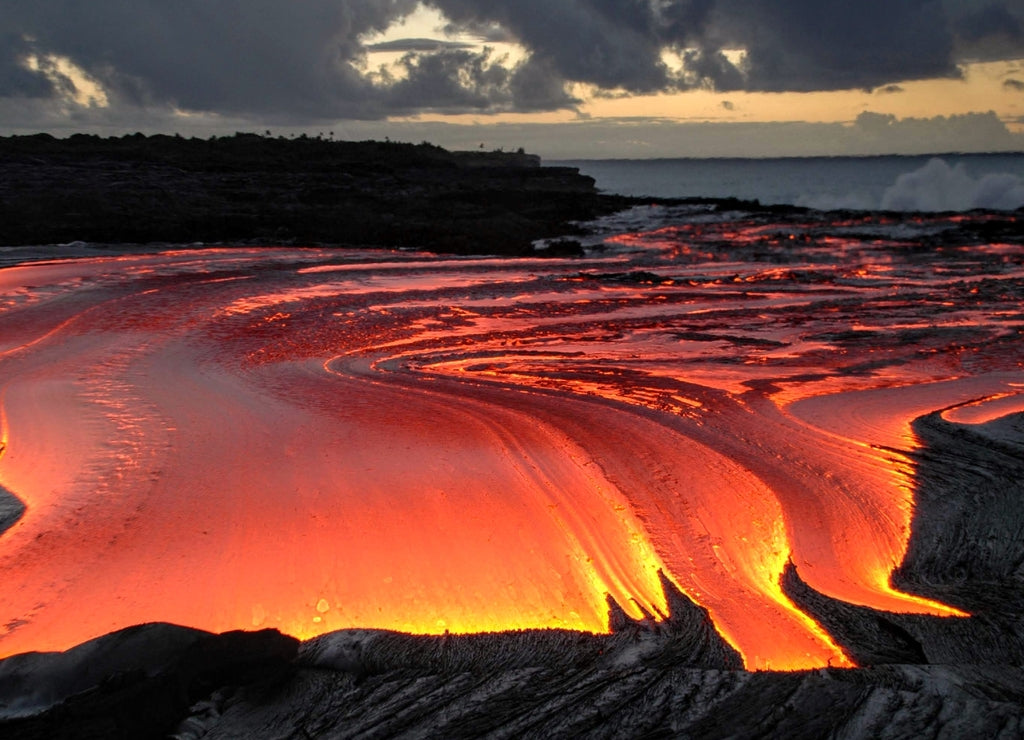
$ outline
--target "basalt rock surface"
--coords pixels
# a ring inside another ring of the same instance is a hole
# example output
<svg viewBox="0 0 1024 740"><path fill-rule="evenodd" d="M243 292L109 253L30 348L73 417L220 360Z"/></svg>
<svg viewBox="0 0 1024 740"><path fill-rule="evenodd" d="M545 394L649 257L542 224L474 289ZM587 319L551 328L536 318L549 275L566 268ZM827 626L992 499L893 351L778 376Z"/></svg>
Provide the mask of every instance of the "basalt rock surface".
<svg viewBox="0 0 1024 740"><path fill-rule="evenodd" d="M165 624L134 626L93 640L61 653L24 653L0 661L0 738L164 738L189 711L189 707L226 685L261 685L283 681L290 675L298 641L273 630L216 634Z"/></svg>
<svg viewBox="0 0 1024 740"><path fill-rule="evenodd" d="M783 589L802 609L819 621L859 665L877 665L885 663L978 664L1024 666L1024 473L1024 415L1014 414L976 426L949 423L937 412L920 417L912 425L921 447L912 452L917 507L907 554L891 580L903 590L958 607L971 616L949 618L883 612L829 598L808 587L791 564L783 576Z"/></svg>
<svg viewBox="0 0 1024 740"><path fill-rule="evenodd" d="M0 534L21 517L24 512L24 504L16 497L2 487L0 487ZM0 445L0 455L2 455L4 446Z"/></svg>
<svg viewBox="0 0 1024 740"><path fill-rule="evenodd" d="M206 140L137 135L107 139L79 134L62 140L42 135L0 138L0 245L48 244L81 241L116 244L160 242L189 243L329 244L412 248L463 254L530 254L532 241L572 233L572 223L623 208L631 200L597 193L594 181L572 168L540 166L539 158L519 152L450 152L427 143L417 145L382 142L336 142L317 138L277 139L249 134Z"/></svg>
<svg viewBox="0 0 1024 740"><path fill-rule="evenodd" d="M0 738L269 738L434 736L455 737L849 737L908 738L924 735L1018 737L1024 730L1024 673L1018 664L989 652L975 661L929 666L927 618L859 613L851 606L836 619L790 568L786 587L809 610L820 608L826 625L857 657L875 664L861 669L825 669L784 673L743 671L739 657L714 630L705 612L662 578L671 613L662 619L631 620L615 602L610 603L612 634L594 635L558 629L473 635L413 636L381 630L342 630L300 644L273 631L216 635L164 624L144 625L103 637L63 653L18 655L0 662ZM973 627L955 623L940 630L971 634Z"/></svg>
<svg viewBox="0 0 1024 740"><path fill-rule="evenodd" d="M264 687L220 693L179 726L177 738L191 738L504 737L568 738L679 737L724 738L746 737L811 738L831 737L908 738L927 736L970 737L1019 737L1022 731L1020 703L1024 690L1020 673L992 667L890 666L859 670L837 669L790 673L753 673L634 663L614 667L554 668L541 665L500 671L453 671L420 676L399 670L362 679L349 672L303 669L270 692Z"/></svg>

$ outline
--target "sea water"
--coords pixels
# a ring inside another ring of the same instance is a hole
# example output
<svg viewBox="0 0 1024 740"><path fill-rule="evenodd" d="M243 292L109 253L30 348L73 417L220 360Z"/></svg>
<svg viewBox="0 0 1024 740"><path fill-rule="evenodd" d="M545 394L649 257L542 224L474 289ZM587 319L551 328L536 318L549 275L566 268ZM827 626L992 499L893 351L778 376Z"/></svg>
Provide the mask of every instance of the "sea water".
<svg viewBox="0 0 1024 740"><path fill-rule="evenodd" d="M573 160L547 163L578 167L582 173L594 177L600 191L632 196L737 198L769 204L788 204L824 210L840 209L922 211L963 211L979 208L1011 210L1024 206L1024 154L972 154L968 155L730 159Z"/></svg>

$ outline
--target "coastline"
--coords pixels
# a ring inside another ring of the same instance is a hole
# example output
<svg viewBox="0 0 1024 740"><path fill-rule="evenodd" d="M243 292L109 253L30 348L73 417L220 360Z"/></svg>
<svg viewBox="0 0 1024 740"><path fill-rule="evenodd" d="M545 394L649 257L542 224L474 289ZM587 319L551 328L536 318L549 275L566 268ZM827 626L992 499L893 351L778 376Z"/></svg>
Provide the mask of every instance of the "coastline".
<svg viewBox="0 0 1024 740"><path fill-rule="evenodd" d="M531 255L536 240L572 235L578 223L636 204L637 200L598 193L593 180L570 167L542 167L539 158L519 152L450 152L433 145L273 138L238 134L209 140L140 135L106 139L79 134L63 140L44 135L0 138L0 246L85 242L105 244L175 243L211 243L409 248L452 254Z"/></svg>

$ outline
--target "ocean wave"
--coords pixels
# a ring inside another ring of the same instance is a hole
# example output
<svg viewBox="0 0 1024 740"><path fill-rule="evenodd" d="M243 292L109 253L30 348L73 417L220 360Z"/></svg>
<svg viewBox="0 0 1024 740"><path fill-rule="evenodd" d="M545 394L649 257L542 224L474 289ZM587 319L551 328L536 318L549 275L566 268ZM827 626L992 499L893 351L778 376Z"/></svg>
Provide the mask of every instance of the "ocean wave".
<svg viewBox="0 0 1024 740"><path fill-rule="evenodd" d="M933 157L927 164L915 171L900 175L882 196L881 208L885 210L912 211L964 211L976 209L1013 210L1024 206L1024 182L1017 176L1007 173L989 173L978 179L971 177L962 163L952 166L942 159Z"/></svg>
<svg viewBox="0 0 1024 740"><path fill-rule="evenodd" d="M823 211L844 210L878 210L910 212L935 212L968 211L976 209L997 210L1013 210L1024 207L1024 181L1019 176L1005 172L987 173L977 178L972 176L962 162L951 165L943 159L936 157L917 169L898 175L879 197L860 191L839 195L824 193L802 195L794 201L796 205Z"/></svg>

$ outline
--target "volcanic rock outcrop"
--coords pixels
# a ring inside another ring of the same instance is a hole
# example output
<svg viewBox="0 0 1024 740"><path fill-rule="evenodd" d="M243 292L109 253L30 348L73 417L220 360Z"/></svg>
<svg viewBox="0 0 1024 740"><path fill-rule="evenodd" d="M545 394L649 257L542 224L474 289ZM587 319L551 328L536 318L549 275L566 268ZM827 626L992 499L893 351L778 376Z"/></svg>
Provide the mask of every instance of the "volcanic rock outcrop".
<svg viewBox="0 0 1024 740"><path fill-rule="evenodd" d="M186 242L246 242L266 244L334 244L415 248L450 253L530 254L533 240L564 235L572 230L569 222L589 219L622 207L628 200L596 193L593 180L573 168L541 167L539 158L520 152L450 152L426 143L418 145L384 142L339 142L316 138L283 139L244 134L209 140L137 135L105 139L80 134L61 140L42 135L0 138L0 245L46 244L79 241L109 243Z"/></svg>

